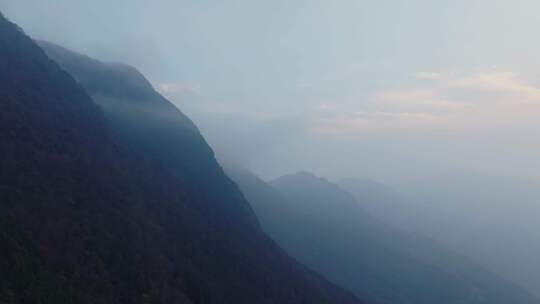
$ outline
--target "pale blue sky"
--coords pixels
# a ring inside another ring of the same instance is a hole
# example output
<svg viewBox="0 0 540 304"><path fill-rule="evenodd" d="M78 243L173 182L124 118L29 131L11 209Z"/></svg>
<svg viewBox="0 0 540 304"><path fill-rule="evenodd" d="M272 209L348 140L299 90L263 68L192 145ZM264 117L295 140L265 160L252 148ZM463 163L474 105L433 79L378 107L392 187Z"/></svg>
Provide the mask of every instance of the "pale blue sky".
<svg viewBox="0 0 540 304"><path fill-rule="evenodd" d="M0 0L0 8L34 37L53 41L104 60L127 62L141 69L151 81L195 120L219 153L228 158L242 159L246 165L267 176L304 169L335 177L360 172L370 177L395 182L464 169L533 175L537 173L539 144L531 139L537 120L540 82L540 45L534 34L539 25L540 2L532 0L456 0L450 1L416 0L339 1L305 0L250 1L104 0L84 1L62 0ZM336 153L341 155L338 161L327 159Z"/></svg>

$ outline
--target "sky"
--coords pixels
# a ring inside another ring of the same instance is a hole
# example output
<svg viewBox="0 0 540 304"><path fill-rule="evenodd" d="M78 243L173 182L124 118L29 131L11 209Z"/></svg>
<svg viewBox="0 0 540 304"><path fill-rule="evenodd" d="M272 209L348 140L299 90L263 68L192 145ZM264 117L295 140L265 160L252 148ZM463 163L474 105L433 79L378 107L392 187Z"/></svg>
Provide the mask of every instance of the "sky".
<svg viewBox="0 0 540 304"><path fill-rule="evenodd" d="M357 0L275 0L271 1L243 0L152 0L0 0L0 10L34 38L48 40L102 60L128 63L140 69L156 88L193 119L221 159L247 167L267 179L298 171L308 171L333 179L348 177L371 178L418 194L426 189L428 202L444 197L436 208L443 218L458 213L452 224L468 221L462 231L448 237L457 248L471 247L469 254L491 262L491 266L505 264L500 271L534 292L540 290L540 269L532 267L540 249L528 250L530 244L540 244L537 228L540 212L540 139L540 40L535 35L540 26L540 0ZM500 251L500 234L505 231L509 233L506 244L523 250ZM481 231L475 239L465 227ZM523 261L517 271L516 265L513 260Z"/></svg>
<svg viewBox="0 0 540 304"><path fill-rule="evenodd" d="M49 40L106 61L126 62L139 68L161 92L193 118L221 158L231 162L238 162L268 178L299 170L311 171L334 178L359 175L391 183L398 183L465 170L538 178L540 144L534 131L539 128L540 100L540 43L532 34L540 25L538 1L457 0L453 1L359 1L345 0L328 2L320 0L274 1L233 0L229 1L117 0L76 1L66 0L0 0L3 12L35 38Z"/></svg>
<svg viewBox="0 0 540 304"><path fill-rule="evenodd" d="M268 178L303 169L336 178L356 175L396 183L465 170L538 178L540 144L535 133L539 126L540 102L540 43L533 34L540 24L538 1L457 0L453 1L392 0L362 1L345 0L249 1L100 0L90 1L53 0L0 0L0 9L33 37L52 41L103 60L126 62L139 68L161 92L193 118L218 154L227 161L238 162Z"/></svg>

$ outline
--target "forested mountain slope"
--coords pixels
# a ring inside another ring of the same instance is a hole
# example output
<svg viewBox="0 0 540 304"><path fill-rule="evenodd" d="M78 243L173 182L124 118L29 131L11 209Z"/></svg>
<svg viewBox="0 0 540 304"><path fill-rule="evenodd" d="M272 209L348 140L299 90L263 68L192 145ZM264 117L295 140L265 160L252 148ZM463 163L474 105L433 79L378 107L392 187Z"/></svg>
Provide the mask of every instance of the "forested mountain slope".
<svg viewBox="0 0 540 304"><path fill-rule="evenodd" d="M295 303L359 303L354 297L309 271L286 255L262 233L251 210L234 184L224 176L211 151L195 128L183 115L166 105L157 112L171 114L172 125L182 125L169 134L160 126L147 130L152 124L132 125L140 113L119 102L112 111L92 99L81 85L84 81L77 81L54 62L16 26L0 15L0 168L0 303ZM121 66L125 75L107 71L99 77L116 89L109 97L105 87L100 93L105 98L134 101L151 99L143 92L132 91L130 85L145 83L132 69ZM180 133L185 135L173 144L181 149L162 155L155 152L167 148L153 146L173 139ZM139 143L137 132L141 132L143 140Z"/></svg>

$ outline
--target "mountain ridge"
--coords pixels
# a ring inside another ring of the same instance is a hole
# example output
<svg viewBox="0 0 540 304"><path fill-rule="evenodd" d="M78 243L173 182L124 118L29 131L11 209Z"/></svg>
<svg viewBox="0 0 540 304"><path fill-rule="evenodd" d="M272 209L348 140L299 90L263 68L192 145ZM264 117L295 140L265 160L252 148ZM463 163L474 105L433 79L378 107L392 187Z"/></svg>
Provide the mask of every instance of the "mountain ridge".
<svg viewBox="0 0 540 304"><path fill-rule="evenodd" d="M261 303L361 303L356 298L310 271L289 257L261 232L250 208L232 182L222 176L211 151L200 135L186 125L183 117L176 112L178 132L185 136L178 140L181 154L172 153L158 154L159 149L143 146L167 141L164 131L169 125L148 130L144 142L137 142L136 137L129 137L133 117L150 119L143 125L151 127L154 120L128 105L136 102L121 90L103 91L100 83L93 89L111 94L109 99L93 100L82 80L77 81L54 61L16 26L0 15L0 144L0 247L0 303L79 303L83 304L134 303L236 304ZM107 102L114 102L112 110L103 106Z"/></svg>
<svg viewBox="0 0 540 304"><path fill-rule="evenodd" d="M511 283L498 278L471 262L446 250L428 239L399 230L385 224L362 210L351 194L347 193L336 184L310 174L291 174L267 183L247 173L232 169L226 170L239 185L250 202L261 221L266 232L271 236L290 254L316 271L323 274L337 284L363 296L369 303L472 303L539 303L532 295ZM294 210L284 211L290 205L296 206ZM272 224L280 216L286 217L279 219L279 224ZM273 200L276 210L272 210ZM281 197L285 197L285 201L280 201Z"/></svg>

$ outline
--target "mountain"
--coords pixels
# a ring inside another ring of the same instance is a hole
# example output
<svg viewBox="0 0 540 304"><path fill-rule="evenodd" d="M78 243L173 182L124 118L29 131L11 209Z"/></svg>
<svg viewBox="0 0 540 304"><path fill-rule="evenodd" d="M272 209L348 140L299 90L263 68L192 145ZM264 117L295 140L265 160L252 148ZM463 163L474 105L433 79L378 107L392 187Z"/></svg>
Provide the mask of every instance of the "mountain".
<svg viewBox="0 0 540 304"><path fill-rule="evenodd" d="M236 303L360 303L352 295L329 283L289 257L263 234L251 209L234 183L229 180L217 164L209 147L190 121L155 92L141 74L128 66L102 64L79 55L81 70L72 77L67 66L60 67L19 28L0 15L0 168L0 303L180 303L193 304Z"/></svg>
<svg viewBox="0 0 540 304"><path fill-rule="evenodd" d="M296 227L291 231L291 220L297 212L294 206L283 194L249 171L236 166L232 166L224 165L225 169L228 176L236 182L254 210L263 230L281 244L284 248L294 245L297 241L299 245L303 240L290 240L287 246L283 246L283 243L288 241L290 236L296 235L292 232L301 227Z"/></svg>
<svg viewBox="0 0 540 304"><path fill-rule="evenodd" d="M99 61L44 41L37 42L48 56L56 62L82 85L105 115L112 131L137 157L168 169L189 187L195 190L192 194L200 196L199 200L212 202L205 211L216 213L221 217L229 216L228 212L244 212L243 217L235 217L233 223L243 219L253 225L257 225L257 220L251 209L243 200L237 188L226 176L216 160L212 151L192 121L171 103L159 94L138 70L127 65L115 63L103 63ZM206 208L203 204L199 208Z"/></svg>
<svg viewBox="0 0 540 304"><path fill-rule="evenodd" d="M263 227L289 254L337 284L363 296L369 303L446 303L450 304L461 303L481 304L486 303L539 303L535 298L511 283L499 278L466 259L423 237L396 229L373 217L363 210L353 196L335 184L306 172L281 177L268 184L246 170L230 168L226 171L238 184L250 202ZM369 189L385 189L371 185Z"/></svg>

